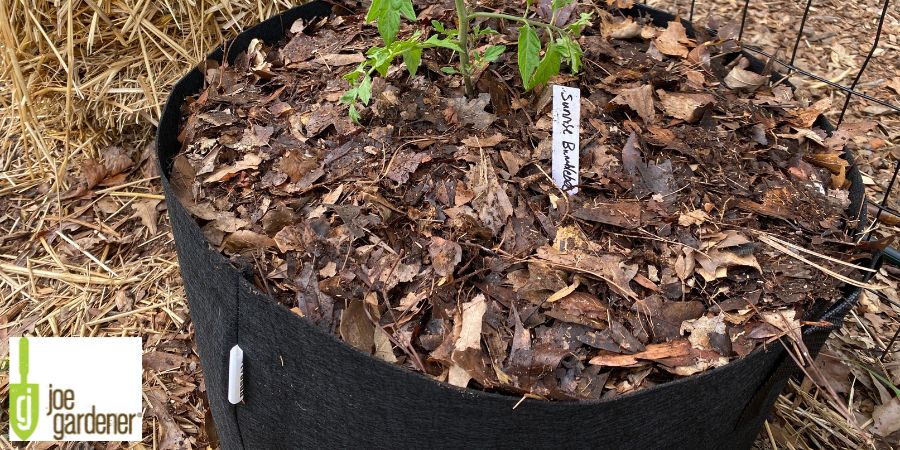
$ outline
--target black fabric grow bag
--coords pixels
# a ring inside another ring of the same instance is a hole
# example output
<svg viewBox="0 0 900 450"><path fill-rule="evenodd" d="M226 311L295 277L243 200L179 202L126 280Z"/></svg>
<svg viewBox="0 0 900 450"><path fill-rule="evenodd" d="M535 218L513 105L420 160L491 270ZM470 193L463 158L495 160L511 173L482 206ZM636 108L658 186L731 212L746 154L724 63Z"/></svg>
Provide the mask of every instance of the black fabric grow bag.
<svg viewBox="0 0 900 450"><path fill-rule="evenodd" d="M527 400L513 410L519 398L451 387L365 355L302 319L254 288L216 249L211 248L195 221L173 195L169 178L173 158L181 147L177 140L183 100L203 88L203 75L195 68L174 86L160 121L157 142L161 174L213 417L223 448L274 449L312 447L503 447L692 448L749 448L781 389L796 368L779 343L718 369L604 402L554 402ZM292 9L245 31L227 46L229 60L245 49L254 37L274 44L295 20L329 14L329 4L316 2ZM805 328L804 335L810 350L817 353L832 329L839 327L845 313L855 302L859 291L848 289L843 300L809 318L833 322L833 328ZM244 349L245 402L234 407L227 400L228 352L237 343ZM862 211L863 185L855 165L850 171L852 211ZM662 24L674 17L651 9L638 9ZM209 55L209 59L222 60L222 48Z"/></svg>

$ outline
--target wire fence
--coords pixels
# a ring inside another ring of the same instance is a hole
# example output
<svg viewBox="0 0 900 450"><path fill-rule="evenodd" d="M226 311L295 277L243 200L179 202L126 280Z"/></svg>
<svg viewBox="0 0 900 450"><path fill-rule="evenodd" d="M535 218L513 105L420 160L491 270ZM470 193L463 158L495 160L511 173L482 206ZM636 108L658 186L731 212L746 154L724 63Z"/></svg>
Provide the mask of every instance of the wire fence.
<svg viewBox="0 0 900 450"><path fill-rule="evenodd" d="M843 101L835 127L836 132L843 123L849 106L855 98L900 113L900 105L865 93L858 89L860 82L880 44L886 18L891 4L891 0L883 0L878 18L873 40L859 69L848 86L831 80L826 77L801 68L795 65L811 11L815 5L815 0L806 0L790 53L790 58L787 62L778 58L777 53L769 52L760 47L744 42L744 33L747 28L748 12L751 4L750 0L743 0L740 13L740 27L737 34L737 39L743 51L760 56L787 71L788 76L795 74L814 80L843 93ZM897 180L900 173L900 161L893 161L892 174L879 199L872 197L872 192L866 192L866 210L875 211L867 230L859 239L863 242L873 241L873 232L879 227L883 214L900 217L900 213L890 200L892 192L897 186ZM894 247L888 247L876 253L870 264L870 269L879 269L885 262L900 267L900 253ZM884 362L900 337L900 328L884 347L875 350L880 353L880 359ZM882 301L900 308L900 303L879 291L867 290L867 293L878 297ZM691 0L688 12L688 20L693 24L698 5L696 0ZM866 273L864 281L869 281L875 275L875 271ZM859 20L867 19L860 16Z"/></svg>

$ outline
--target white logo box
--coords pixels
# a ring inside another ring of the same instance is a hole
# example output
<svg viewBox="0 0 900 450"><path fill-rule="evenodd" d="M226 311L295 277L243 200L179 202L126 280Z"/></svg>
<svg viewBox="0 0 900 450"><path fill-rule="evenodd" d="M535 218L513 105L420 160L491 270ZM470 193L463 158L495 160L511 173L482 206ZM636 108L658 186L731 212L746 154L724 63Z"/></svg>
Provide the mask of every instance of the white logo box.
<svg viewBox="0 0 900 450"><path fill-rule="evenodd" d="M142 347L141 338L27 337L27 386L36 385L38 413L36 423L29 422L33 417L27 409L34 406L33 399L10 398L10 438L14 441L140 441L142 437ZM10 342L10 389L21 383L21 338L11 337ZM33 430L25 439L15 432L17 423ZM51 406L51 391L55 400Z"/></svg>

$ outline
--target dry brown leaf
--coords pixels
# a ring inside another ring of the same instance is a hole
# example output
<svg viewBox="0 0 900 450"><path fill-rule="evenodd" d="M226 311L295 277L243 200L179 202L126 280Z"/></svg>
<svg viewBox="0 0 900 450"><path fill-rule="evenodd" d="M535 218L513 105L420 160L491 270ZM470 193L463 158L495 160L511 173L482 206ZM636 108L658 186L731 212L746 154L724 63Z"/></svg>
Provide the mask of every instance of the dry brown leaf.
<svg viewBox="0 0 900 450"><path fill-rule="evenodd" d="M635 365L644 360L650 361L676 357L686 356L691 354L691 345L688 340L680 339L663 343L647 345L644 351L629 355L608 353L599 355L588 361L592 364L613 367L622 367Z"/></svg>
<svg viewBox="0 0 900 450"><path fill-rule="evenodd" d="M735 230L726 230L723 232L713 233L704 235L700 247L700 249L705 251L712 248L721 249L731 248L752 242L746 236Z"/></svg>
<svg viewBox="0 0 900 450"><path fill-rule="evenodd" d="M728 358L718 355L713 352L700 352L707 354L694 357L691 364L677 366L670 368L664 366L665 369L674 374L685 377L706 371L712 368L724 366L729 362Z"/></svg>
<svg viewBox="0 0 900 450"><path fill-rule="evenodd" d="M653 89L651 85L647 84L638 87L621 90L617 96L610 101L613 103L619 105L627 106L636 112L643 119L646 124L653 124L656 120L653 97Z"/></svg>
<svg viewBox="0 0 900 450"><path fill-rule="evenodd" d="M483 294L479 294L470 301L465 303L461 306L462 312L462 325L459 338L456 342L456 350L474 349L481 349L481 343L482 320L487 308L486 298Z"/></svg>
<svg viewBox="0 0 900 450"><path fill-rule="evenodd" d="M240 230L229 234L224 239L223 244L224 248L228 251L236 253L244 250L263 249L275 246L275 242L271 237L248 230Z"/></svg>
<svg viewBox="0 0 900 450"><path fill-rule="evenodd" d="M133 165L133 161L126 151L122 148L117 146L111 146L100 151L101 158L107 171L107 177L111 177L128 171Z"/></svg>
<svg viewBox="0 0 900 450"><path fill-rule="evenodd" d="M308 156L299 151L290 151L283 156L276 164L277 168L286 175L287 175L292 183L298 182L319 167L319 163L315 157Z"/></svg>
<svg viewBox="0 0 900 450"><path fill-rule="evenodd" d="M93 188L106 178L107 174L107 170L100 160L93 158L88 158L82 162L80 167L81 171L82 181L84 185L84 190L88 190Z"/></svg>
<svg viewBox="0 0 900 450"><path fill-rule="evenodd" d="M387 362L393 364L397 362L398 360L393 351L393 346L386 332L380 327L373 327L374 332L373 343L374 341L375 351L374 356Z"/></svg>
<svg viewBox="0 0 900 450"><path fill-rule="evenodd" d="M672 117L691 123L695 122L701 118L704 108L714 103L715 99L711 94L697 93L668 93L659 88L656 92L660 99L661 107L666 114Z"/></svg>
<svg viewBox="0 0 900 450"><path fill-rule="evenodd" d="M802 143L803 141L808 139L821 145L825 145L825 141L826 137L824 131L817 129L813 130L805 128L795 128L796 132L791 134L787 133L778 133L777 136L788 139L795 139Z"/></svg>
<svg viewBox="0 0 900 450"><path fill-rule="evenodd" d="M684 44L690 44L692 41L686 36L686 30L679 20L671 20L668 24L666 29L655 38L653 42L658 50L665 55L682 57L686 57L689 53L689 48Z"/></svg>
<svg viewBox="0 0 900 450"><path fill-rule="evenodd" d="M629 229L634 229L641 226L641 220L642 204L639 202L633 202L623 201L614 203L598 203L593 205L580 208L573 212L573 216L583 220L611 225Z"/></svg>
<svg viewBox="0 0 900 450"><path fill-rule="evenodd" d="M462 248L458 243L432 235L429 247L429 253L435 273L442 277L451 276L457 264L461 261L462 255Z"/></svg>
<svg viewBox="0 0 900 450"><path fill-rule="evenodd" d="M493 147L504 141L506 138L500 133L496 133L492 135L483 137L472 136L462 139L462 143L468 147L477 148L486 148Z"/></svg>
<svg viewBox="0 0 900 450"><path fill-rule="evenodd" d="M294 111L293 107L289 104L281 101L277 101L270 105L267 109L271 114L277 117L290 113Z"/></svg>
<svg viewBox="0 0 900 450"><path fill-rule="evenodd" d="M335 189L328 193L323 195L322 199L322 203L328 205L332 205L337 203L341 196L343 192L345 184L342 184Z"/></svg>
<svg viewBox="0 0 900 450"><path fill-rule="evenodd" d="M521 156L516 152L511 151L501 150L500 155L510 175L512 176L516 175L523 166L527 163L526 159ZM457 198L459 198L459 194L457 194Z"/></svg>
<svg viewBox="0 0 900 450"><path fill-rule="evenodd" d="M580 281L576 278L573 283L555 292L550 296L546 300L547 303L552 303L557 301L563 298L568 296L575 291L580 284Z"/></svg>
<svg viewBox="0 0 900 450"><path fill-rule="evenodd" d="M788 123L801 128L811 128L820 115L824 114L826 112L831 108L832 102L831 97L826 97L821 99L810 106L805 108L797 108L788 110L785 112L789 115Z"/></svg>
<svg viewBox="0 0 900 450"><path fill-rule="evenodd" d="M696 265L696 261L694 257L693 251L691 248L685 247L681 255L679 254L674 265L674 269L678 278L684 281L693 276Z"/></svg>
<svg viewBox="0 0 900 450"><path fill-rule="evenodd" d="M629 283L636 272L636 266L629 268L629 272L633 272L630 277L620 265L621 258L614 255L608 255L596 256L575 250L571 252L563 253L551 246L546 245L537 249L536 256L552 264L596 276L606 281L610 288L625 297L633 299L638 298L636 293L630 288Z"/></svg>
<svg viewBox="0 0 900 450"><path fill-rule="evenodd" d="M473 167L469 174L469 185L474 187L475 196L472 201L472 205L484 225L496 234L500 233L513 213L513 208L511 202L496 173L489 159L483 158L481 163Z"/></svg>
<svg viewBox="0 0 900 450"><path fill-rule="evenodd" d="M330 66L344 66L358 64L366 60L366 58L362 53L340 54L333 53L323 55L315 59L313 62Z"/></svg>
<svg viewBox="0 0 900 450"><path fill-rule="evenodd" d="M339 328L341 337L346 343L363 352L371 354L374 346L375 327L365 310L366 306L363 300L359 299L355 299L350 301L346 308L342 311Z"/></svg>
<svg viewBox="0 0 900 450"><path fill-rule="evenodd" d="M546 315L568 323L576 323L601 330L607 328L607 322L609 318L608 306L601 299L594 295L586 292L574 291L554 302L550 311L545 311Z"/></svg>
<svg viewBox="0 0 900 450"><path fill-rule="evenodd" d="M229 166L221 168L209 176L204 181L204 183L208 183L225 181L231 178L243 170L256 170L263 159L259 155L252 153L247 153L242 160L235 163Z"/></svg>
<svg viewBox="0 0 900 450"><path fill-rule="evenodd" d="M746 70L736 65L725 77L724 82L727 87L735 90L754 91L768 82L769 78L765 76Z"/></svg>
<svg viewBox="0 0 900 450"><path fill-rule="evenodd" d="M899 431L900 431L900 398L894 396L889 402L875 407L872 413L872 418L874 422L872 426L872 432L877 435L883 437L887 437Z"/></svg>
<svg viewBox="0 0 900 450"><path fill-rule="evenodd" d="M893 90L896 95L900 96L900 77L893 77L885 86L890 89Z"/></svg>
<svg viewBox="0 0 900 450"><path fill-rule="evenodd" d="M461 181L457 183L455 192L454 203L453 201L454 206L460 206L464 205L472 200L475 196L475 192L469 189L467 185Z"/></svg>
<svg viewBox="0 0 900 450"><path fill-rule="evenodd" d="M174 369L191 364L193 361L189 358L176 354L163 351L150 351L142 355L142 367L146 369L150 369L158 372L162 372Z"/></svg>
<svg viewBox="0 0 900 450"><path fill-rule="evenodd" d="M796 317L796 311L792 310L779 310L775 311L764 311L759 314L761 319L766 323L773 326L782 332L790 334L799 330L801 326L800 321L794 317Z"/></svg>
<svg viewBox="0 0 900 450"><path fill-rule="evenodd" d="M692 320L685 320L681 325L679 332L683 335L687 332L691 333L688 339L692 347L699 350L713 350L713 346L710 343L710 334L718 334L723 335L727 333L724 313L713 317L705 316Z"/></svg>
<svg viewBox="0 0 900 450"><path fill-rule="evenodd" d="M642 27L630 17L626 17L624 20L616 22L604 22L604 26L600 29L605 37L617 39L632 39L640 36L641 34Z"/></svg>
<svg viewBox="0 0 900 450"><path fill-rule="evenodd" d="M481 334L483 317L487 308L487 303L483 294L479 294L472 301L461 304L462 315L460 332L455 344L452 358L455 364L451 369L448 380L451 385L465 387L471 378L475 378L469 368L465 368L461 365L467 365L463 358L464 353L481 353Z"/></svg>
<svg viewBox="0 0 900 450"><path fill-rule="evenodd" d="M431 160L431 155L427 152L420 152L416 153L408 150L401 150L395 157L390 166L385 176L390 179L400 183L406 183L409 179L410 175L416 171L421 163L426 162Z"/></svg>
<svg viewBox="0 0 900 450"><path fill-rule="evenodd" d="M215 216L210 226L220 231L227 233L231 233L247 227L250 225L250 221L236 217L234 213L230 211L221 211L215 213Z"/></svg>
<svg viewBox="0 0 900 450"><path fill-rule="evenodd" d="M688 53L688 60L697 66L707 70L711 70L711 56L709 50L709 43L702 43ZM690 71L700 75L700 79L691 80L691 73L687 73L689 80L696 83L699 87L703 87L703 74L697 71Z"/></svg>
<svg viewBox="0 0 900 450"><path fill-rule="evenodd" d="M236 122L237 118L229 108L224 110L216 110L198 114L198 118L203 121L217 127L232 124Z"/></svg>
<svg viewBox="0 0 900 450"><path fill-rule="evenodd" d="M607 5L610 6L621 9L628 9L634 7L634 0L606 0Z"/></svg>
<svg viewBox="0 0 900 450"><path fill-rule="evenodd" d="M274 127L270 126L252 125L250 128L245 129L239 147L245 149L250 149L265 146L269 144L269 140L274 132Z"/></svg>
<svg viewBox="0 0 900 450"><path fill-rule="evenodd" d="M141 222L148 230L151 235L155 235L157 232L157 226L158 214L157 207L161 201L156 199L148 199L135 202L131 206L134 211L133 217L139 218Z"/></svg>
<svg viewBox="0 0 900 450"><path fill-rule="evenodd" d="M324 278L329 278L335 276L337 273L337 263L334 261L330 261L319 271L319 275Z"/></svg>
<svg viewBox="0 0 900 450"><path fill-rule="evenodd" d="M706 212L700 209L696 209L687 213L680 214L678 220L678 224L683 227L686 227L694 225L699 226L706 222L709 218Z"/></svg>
<svg viewBox="0 0 900 450"><path fill-rule="evenodd" d="M468 99L464 97L459 97L448 99L448 105L444 113L445 118L448 122L461 124L470 125L479 130L485 130L496 120L496 116L484 110L490 102L490 94L486 93L480 93L477 99Z"/></svg>
<svg viewBox="0 0 900 450"><path fill-rule="evenodd" d="M191 207L194 203L192 187L195 177L195 171L186 155L180 154L174 158L170 182L172 190L179 202L186 207Z"/></svg>
<svg viewBox="0 0 900 450"><path fill-rule="evenodd" d="M159 421L161 430L161 435L157 445L162 449L173 450L187 450L189 447L186 436L178 424L173 418L171 413L168 409L168 395L159 388L153 388L147 392L146 397L150 405L149 412L152 415Z"/></svg>
<svg viewBox="0 0 900 450"><path fill-rule="evenodd" d="M728 268L738 266L743 266L755 268L758 272L763 272L756 258L752 253L746 254L741 254L726 250L713 249L705 253L695 253L695 258L699 264L695 271L700 275L708 282L721 278L728 277Z"/></svg>

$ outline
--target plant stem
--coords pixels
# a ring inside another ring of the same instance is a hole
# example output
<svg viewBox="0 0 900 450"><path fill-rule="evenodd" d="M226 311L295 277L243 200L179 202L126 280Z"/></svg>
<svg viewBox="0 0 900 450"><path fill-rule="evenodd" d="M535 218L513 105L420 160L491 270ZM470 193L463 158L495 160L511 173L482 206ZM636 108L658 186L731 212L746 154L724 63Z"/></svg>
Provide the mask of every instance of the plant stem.
<svg viewBox="0 0 900 450"><path fill-rule="evenodd" d="M464 0L455 0L455 5L458 17L458 33L459 45L463 51L460 54L460 71L463 77L467 97L474 97L474 90L471 78L471 68L468 51L469 21L470 17Z"/></svg>
<svg viewBox="0 0 900 450"><path fill-rule="evenodd" d="M559 32L561 28L551 24L522 17L514 16L506 14L489 12L474 12L468 17L473 18L491 18L515 21L528 24L536 27L545 28Z"/></svg>

